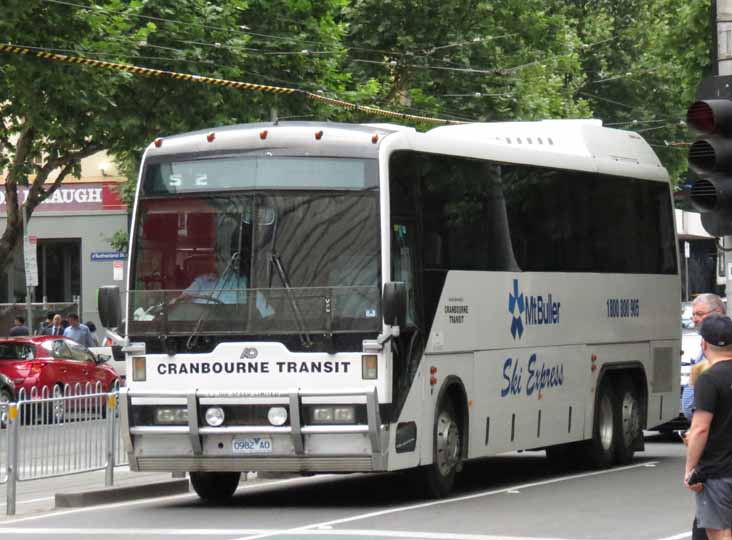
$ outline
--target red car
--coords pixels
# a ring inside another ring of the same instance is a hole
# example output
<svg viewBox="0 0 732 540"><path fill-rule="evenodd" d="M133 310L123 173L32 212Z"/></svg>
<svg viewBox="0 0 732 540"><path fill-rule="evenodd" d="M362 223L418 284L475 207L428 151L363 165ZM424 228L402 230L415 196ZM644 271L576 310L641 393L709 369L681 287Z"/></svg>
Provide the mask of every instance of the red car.
<svg viewBox="0 0 732 540"><path fill-rule="evenodd" d="M16 400L21 388L25 389L25 397L31 397L31 388L36 387L39 397L45 385L51 395L69 385L73 392L78 382L83 393L87 383L91 383L92 390L96 388L96 383L101 382L102 391L107 392L112 390L119 378L117 372L85 347L68 338L55 336L0 338L0 402Z"/></svg>

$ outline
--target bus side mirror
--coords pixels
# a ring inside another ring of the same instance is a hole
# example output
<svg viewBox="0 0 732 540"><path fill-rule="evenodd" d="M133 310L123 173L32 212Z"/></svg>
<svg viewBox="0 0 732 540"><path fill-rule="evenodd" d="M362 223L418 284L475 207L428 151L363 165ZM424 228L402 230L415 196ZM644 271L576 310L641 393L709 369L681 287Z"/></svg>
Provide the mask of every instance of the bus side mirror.
<svg viewBox="0 0 732 540"><path fill-rule="evenodd" d="M98 293L98 309L100 320L103 326L108 329L118 328L121 324L121 311L120 290L118 286L104 286L99 288Z"/></svg>
<svg viewBox="0 0 732 540"><path fill-rule="evenodd" d="M403 327L406 325L407 303L407 297L406 284L403 282L386 282L383 287L382 306L384 323L391 326Z"/></svg>

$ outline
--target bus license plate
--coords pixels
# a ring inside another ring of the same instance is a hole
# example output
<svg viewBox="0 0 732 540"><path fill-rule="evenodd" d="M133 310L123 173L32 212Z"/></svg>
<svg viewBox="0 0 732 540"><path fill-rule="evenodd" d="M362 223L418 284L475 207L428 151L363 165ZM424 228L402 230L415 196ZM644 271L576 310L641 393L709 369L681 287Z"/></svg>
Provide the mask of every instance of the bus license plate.
<svg viewBox="0 0 732 540"><path fill-rule="evenodd" d="M247 437L245 438L241 438L233 439L232 450L234 454L268 454L272 453L272 443L270 437Z"/></svg>

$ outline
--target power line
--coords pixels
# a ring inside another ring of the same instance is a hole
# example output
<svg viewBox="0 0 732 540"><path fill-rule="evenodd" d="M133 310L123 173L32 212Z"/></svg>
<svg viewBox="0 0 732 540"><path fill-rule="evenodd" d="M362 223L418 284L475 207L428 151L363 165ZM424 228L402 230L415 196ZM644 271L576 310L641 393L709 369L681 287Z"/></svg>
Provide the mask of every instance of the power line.
<svg viewBox="0 0 732 540"><path fill-rule="evenodd" d="M24 56L29 55L42 59L69 64L77 64L115 71L126 72L145 76L185 81L214 86L220 86L244 90L287 95L300 95L309 100L349 110L375 115L410 121L438 124L446 124L463 123L458 121L401 113L376 107L365 106L299 89L273 86L187 74L142 67L128 64L121 64L97 60L90 58L63 55L37 48L23 47L10 44L0 44L0 52Z"/></svg>

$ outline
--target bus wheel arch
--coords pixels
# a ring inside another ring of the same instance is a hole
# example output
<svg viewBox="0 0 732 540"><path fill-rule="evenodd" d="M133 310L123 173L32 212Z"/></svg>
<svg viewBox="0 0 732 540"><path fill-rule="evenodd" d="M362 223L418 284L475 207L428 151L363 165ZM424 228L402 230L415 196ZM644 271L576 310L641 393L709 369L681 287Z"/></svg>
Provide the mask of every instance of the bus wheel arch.
<svg viewBox="0 0 732 540"><path fill-rule="evenodd" d="M438 498L447 496L452 490L456 474L462 469L462 461L467 458L469 418L468 411L467 393L461 380L455 376L450 376L444 381L437 398L433 418L433 431L431 435L433 439L433 459L431 464L423 468L426 492L431 497Z"/></svg>

